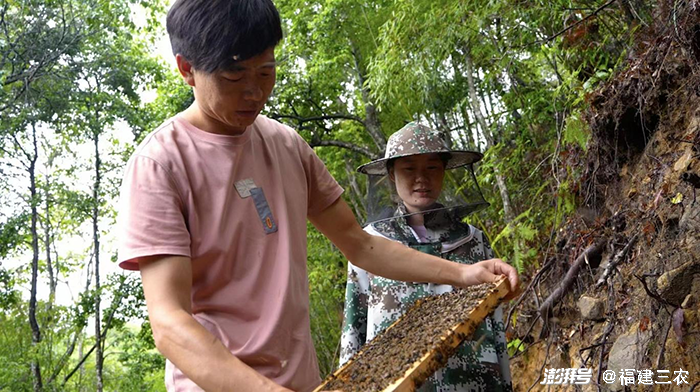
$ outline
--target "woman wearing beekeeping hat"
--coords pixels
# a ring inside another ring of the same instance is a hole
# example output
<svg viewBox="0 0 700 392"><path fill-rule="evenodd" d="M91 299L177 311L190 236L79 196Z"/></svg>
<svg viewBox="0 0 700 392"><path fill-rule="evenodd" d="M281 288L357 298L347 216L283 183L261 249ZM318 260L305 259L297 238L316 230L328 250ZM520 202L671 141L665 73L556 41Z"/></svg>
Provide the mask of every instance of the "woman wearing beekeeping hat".
<svg viewBox="0 0 700 392"><path fill-rule="evenodd" d="M369 176L367 208L368 216L367 232L399 242L418 250L458 262L470 264L493 258L493 252L481 231L463 221L465 216L488 205L484 200L473 173L472 164L483 158L479 152L450 149L441 134L425 126L411 122L390 137L384 157L360 166L358 171ZM419 298L451 291L452 286L423 283L408 283L377 277L349 263L345 305L345 319L341 339L341 363L346 362L366 343L390 325ZM502 311L500 307L481 324L470 341L464 342L445 367L437 372L421 387L420 391L507 391L512 390Z"/></svg>

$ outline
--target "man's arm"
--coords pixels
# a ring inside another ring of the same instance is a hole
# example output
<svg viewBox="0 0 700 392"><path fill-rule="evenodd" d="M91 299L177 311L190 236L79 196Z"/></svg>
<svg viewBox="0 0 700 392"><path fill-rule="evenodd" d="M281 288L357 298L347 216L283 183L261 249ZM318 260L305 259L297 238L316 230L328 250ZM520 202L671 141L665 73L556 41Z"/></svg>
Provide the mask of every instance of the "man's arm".
<svg viewBox="0 0 700 392"><path fill-rule="evenodd" d="M139 262L148 311L155 342L159 351L172 362L190 379L206 391L268 391L281 392L290 390L282 387L261 375L231 354L225 346L194 319L191 314L191 288L192 274L190 258L179 256L156 256L143 259Z"/></svg>
<svg viewBox="0 0 700 392"><path fill-rule="evenodd" d="M334 243L353 264L370 272L390 279L413 282L427 282L464 287L487 282L492 282L500 275L507 275L511 286L511 294L515 293L519 284L517 272L513 267L498 259L491 259L470 265L456 263L441 258L416 251L396 242L377 236L373 236L363 231L352 212L342 198L338 198L333 204L321 212L308 217L312 224Z"/></svg>

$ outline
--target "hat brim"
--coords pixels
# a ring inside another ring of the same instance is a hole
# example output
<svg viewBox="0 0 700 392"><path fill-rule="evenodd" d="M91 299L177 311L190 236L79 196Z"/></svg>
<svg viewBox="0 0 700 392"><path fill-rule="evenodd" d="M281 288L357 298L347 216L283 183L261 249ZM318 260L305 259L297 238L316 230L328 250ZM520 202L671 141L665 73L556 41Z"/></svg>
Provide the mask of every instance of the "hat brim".
<svg viewBox="0 0 700 392"><path fill-rule="evenodd" d="M429 153L447 153L451 154L451 159L447 162L446 169L451 169L475 163L483 158L482 154L474 151L460 150L447 150L431 152ZM387 171L386 162L390 160L410 156L428 154L426 153L412 153L410 154L397 155L389 158L381 158L360 166L357 169L358 172L369 175L388 175Z"/></svg>

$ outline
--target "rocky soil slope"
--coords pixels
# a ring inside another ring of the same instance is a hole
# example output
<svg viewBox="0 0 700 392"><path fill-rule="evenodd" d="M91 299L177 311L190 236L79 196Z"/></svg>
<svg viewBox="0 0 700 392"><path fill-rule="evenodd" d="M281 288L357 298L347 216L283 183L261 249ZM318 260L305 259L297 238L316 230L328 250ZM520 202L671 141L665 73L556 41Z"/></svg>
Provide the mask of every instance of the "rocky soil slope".
<svg viewBox="0 0 700 392"><path fill-rule="evenodd" d="M578 193L583 207L557 232L555 249L542 263L542 268L525 284L530 284L521 301L511 312L517 328L509 327L509 336L522 339L526 348L511 361L516 391L547 390L541 383L545 368L585 368L592 369L592 382L568 390L596 391L598 381L602 390L683 390L700 389L700 22L700 1L662 3L659 7L656 25L640 29L635 50L629 54L628 65L600 90L589 97L590 108L587 119L593 135L586 153L569 151L567 157L570 167L580 167ZM688 372L686 385L640 385L639 374L635 374L633 385L619 385L621 369L652 370L654 381L662 381L657 370L670 370L670 382L680 368ZM583 262L566 295L548 311L542 306L547 296L561 286L565 275L578 258ZM617 384L607 384L601 378L606 369L617 373ZM600 243L600 251L580 257L588 247ZM563 390L561 386L552 386L553 390Z"/></svg>

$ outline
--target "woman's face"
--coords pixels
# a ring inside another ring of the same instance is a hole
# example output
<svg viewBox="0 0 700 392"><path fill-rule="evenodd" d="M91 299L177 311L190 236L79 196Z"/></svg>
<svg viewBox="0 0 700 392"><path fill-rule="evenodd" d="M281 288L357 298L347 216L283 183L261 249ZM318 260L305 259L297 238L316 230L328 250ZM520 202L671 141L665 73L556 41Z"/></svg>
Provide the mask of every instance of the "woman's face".
<svg viewBox="0 0 700 392"><path fill-rule="evenodd" d="M397 158L394 162L394 167L389 169L390 178L395 184L399 196L402 200L407 208L408 212L413 213L426 210L434 204L441 193L443 180L445 171L445 165L436 152L431 154L423 154L400 158Z"/></svg>

